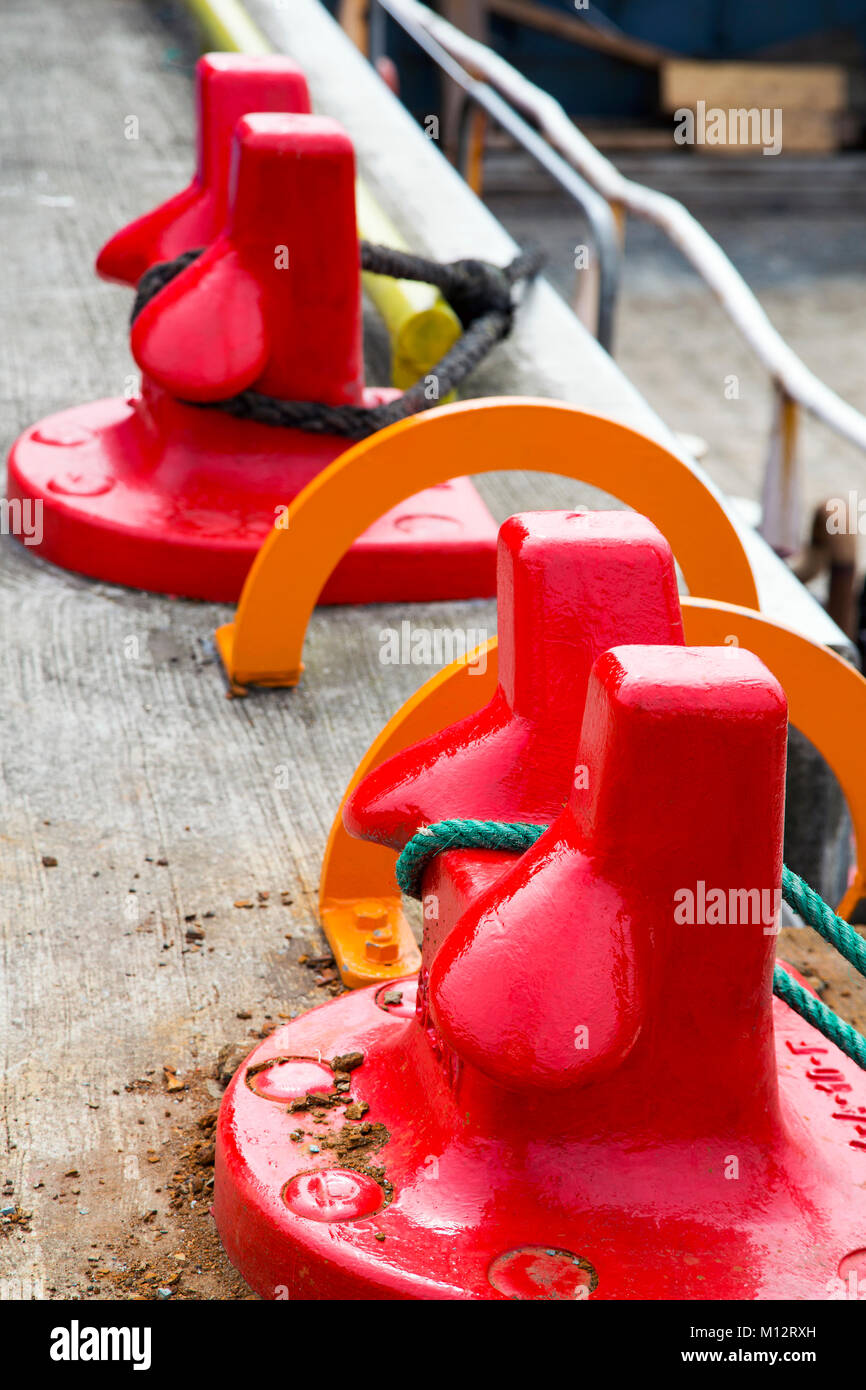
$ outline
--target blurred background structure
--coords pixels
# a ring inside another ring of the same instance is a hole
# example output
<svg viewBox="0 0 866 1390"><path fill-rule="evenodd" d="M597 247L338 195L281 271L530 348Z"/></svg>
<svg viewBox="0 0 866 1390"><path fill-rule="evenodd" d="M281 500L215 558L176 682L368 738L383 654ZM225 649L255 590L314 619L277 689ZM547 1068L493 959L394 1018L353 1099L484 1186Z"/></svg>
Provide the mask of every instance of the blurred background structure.
<svg viewBox="0 0 866 1390"><path fill-rule="evenodd" d="M789 123L788 148L824 152L857 141L863 130L862 66L866 52L866 12L860 0L773 0L757 6L748 0L695 0L687 6L660 0L514 0L438 0L432 8L469 35L489 44L533 82L547 90L606 148L670 148L673 137L666 113L694 98L705 97L712 68L727 65L712 93L739 106L743 76L760 64L773 66L776 89L783 90ZM404 100L417 115L432 109L437 85L429 64L390 20L379 31L405 82ZM377 41L378 22L370 0L326 0L359 45ZM804 75L802 68L820 66L824 71Z"/></svg>
<svg viewBox="0 0 866 1390"><path fill-rule="evenodd" d="M607 0L603 4L545 0L440 0L431 8L559 102L580 132L627 180L678 200L709 233L749 285L779 336L817 378L857 411L866 411L866 354L862 340L866 290L863 228L866 160L866 5L862 0L753 4L745 0L698 0L693 5ZM620 216L624 252L611 345L618 364L670 427L682 435L715 479L818 593L850 636L857 634L862 558L855 513L866 479L862 427L853 425L858 442L801 410L761 361L679 247L647 219ZM440 143L519 242L540 241L548 255L547 276L572 300L587 232L571 197L496 123L482 116L378 0L328 0L329 6L422 125L441 111ZM764 120L763 138L721 125L718 143L677 141L684 110L705 121L711 112L754 112ZM845 500L851 534L839 543L828 538L821 508L827 498ZM775 118L779 139L767 154ZM394 13L412 13L398 0Z"/></svg>

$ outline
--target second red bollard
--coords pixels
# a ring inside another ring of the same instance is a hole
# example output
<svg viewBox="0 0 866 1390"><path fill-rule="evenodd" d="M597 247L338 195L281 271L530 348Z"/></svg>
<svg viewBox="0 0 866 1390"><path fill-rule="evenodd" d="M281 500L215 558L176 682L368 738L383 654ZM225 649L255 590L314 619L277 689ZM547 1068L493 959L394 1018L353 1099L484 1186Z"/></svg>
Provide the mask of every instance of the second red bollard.
<svg viewBox="0 0 866 1390"><path fill-rule="evenodd" d="M9 457L8 496L42 507L43 533L39 554L63 567L110 582L202 599L236 601L255 555L274 527L287 527L291 500L351 443L337 434L309 432L226 413L217 404L240 393L331 406L372 406L398 393L364 384L361 332L361 284L354 197L354 157L350 139L335 122L317 116L271 113L243 116L236 127L230 167L214 153L239 94L217 62L202 74L203 147L199 175L191 189L119 235L100 255L101 273L129 278L149 260L208 230L220 212L222 183L227 179L224 222L196 260L158 291L139 313L132 330L132 351L143 372L140 393L82 405L40 421L17 440ZM416 601L490 594L495 584L495 525L469 479L459 478L416 495L380 519L353 545L328 582L319 602ZM259 76L269 100L294 91L298 81L265 65Z"/></svg>

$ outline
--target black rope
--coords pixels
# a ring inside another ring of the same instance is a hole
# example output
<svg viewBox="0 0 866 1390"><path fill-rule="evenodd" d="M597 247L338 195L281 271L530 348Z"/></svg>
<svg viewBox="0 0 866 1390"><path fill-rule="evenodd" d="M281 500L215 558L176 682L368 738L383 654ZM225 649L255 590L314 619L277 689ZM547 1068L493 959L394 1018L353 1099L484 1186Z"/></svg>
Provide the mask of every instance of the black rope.
<svg viewBox="0 0 866 1390"><path fill-rule="evenodd" d="M151 266L141 277L138 283L130 317L130 328L150 300L200 256L204 249L200 247L186 251L170 261L158 262Z"/></svg>
<svg viewBox="0 0 866 1390"><path fill-rule="evenodd" d="M431 408L452 392L511 330L517 304L515 287L536 277L544 261L539 250L524 251L504 268L473 258L442 264L413 254L361 241L360 248L361 268L374 274L436 285L459 318L464 332L437 364L422 378L395 400L372 407L334 406L318 402L291 402L247 390L224 400L197 404L224 411L238 418L360 440L399 420ZM148 302L202 254L202 248L187 251L171 261L157 263L145 272L138 284L130 321L131 325ZM436 399L428 399L427 382L432 375L437 381Z"/></svg>

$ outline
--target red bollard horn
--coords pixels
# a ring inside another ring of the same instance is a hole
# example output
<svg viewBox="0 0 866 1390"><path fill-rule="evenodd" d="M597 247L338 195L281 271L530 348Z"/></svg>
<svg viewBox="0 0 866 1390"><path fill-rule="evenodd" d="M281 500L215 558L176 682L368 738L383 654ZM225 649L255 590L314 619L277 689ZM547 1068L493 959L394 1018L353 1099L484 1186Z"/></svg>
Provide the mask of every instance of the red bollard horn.
<svg viewBox="0 0 866 1390"><path fill-rule="evenodd" d="M237 122L249 112L310 113L311 105L305 76L290 59L277 55L253 55L214 53L201 56L196 66L197 160L195 175L187 188L114 234L101 250L95 265L100 277L135 287L145 271L156 262L173 260L183 252L208 245L223 229L228 211L232 138Z"/></svg>

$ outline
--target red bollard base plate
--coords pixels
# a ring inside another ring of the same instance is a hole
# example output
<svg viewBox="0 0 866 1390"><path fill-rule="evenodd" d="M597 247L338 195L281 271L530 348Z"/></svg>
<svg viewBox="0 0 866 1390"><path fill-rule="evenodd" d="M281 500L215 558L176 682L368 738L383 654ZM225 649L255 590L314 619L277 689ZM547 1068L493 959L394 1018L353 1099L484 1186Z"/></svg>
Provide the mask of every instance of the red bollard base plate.
<svg viewBox="0 0 866 1390"><path fill-rule="evenodd" d="M350 444L347 440L236 419L217 410L186 405L147 385L141 398L100 400L47 417L26 431L11 449L8 473L8 499L42 503L42 542L29 547L64 569L129 587L205 600L236 602L258 550L293 498ZM355 604L401 600L414 602L495 595L496 524L469 479L459 478L417 494L378 520L358 540L336 568L318 602ZM367 391L366 405L393 397L392 391Z"/></svg>
<svg viewBox="0 0 866 1390"><path fill-rule="evenodd" d="M345 994L272 1033L239 1068L222 1101L217 1134L214 1215L226 1252L253 1290L266 1299L529 1299L562 1300L844 1299L866 1284L866 1077L854 1064L777 999L773 1002L785 1131L768 1150L729 1135L654 1147L633 1136L602 1145L578 1136L575 1101L508 1093L476 1114L466 1071L451 1080L415 1015L415 977ZM340 1100L291 1113L291 1101L334 1086L334 1059L363 1053Z"/></svg>

